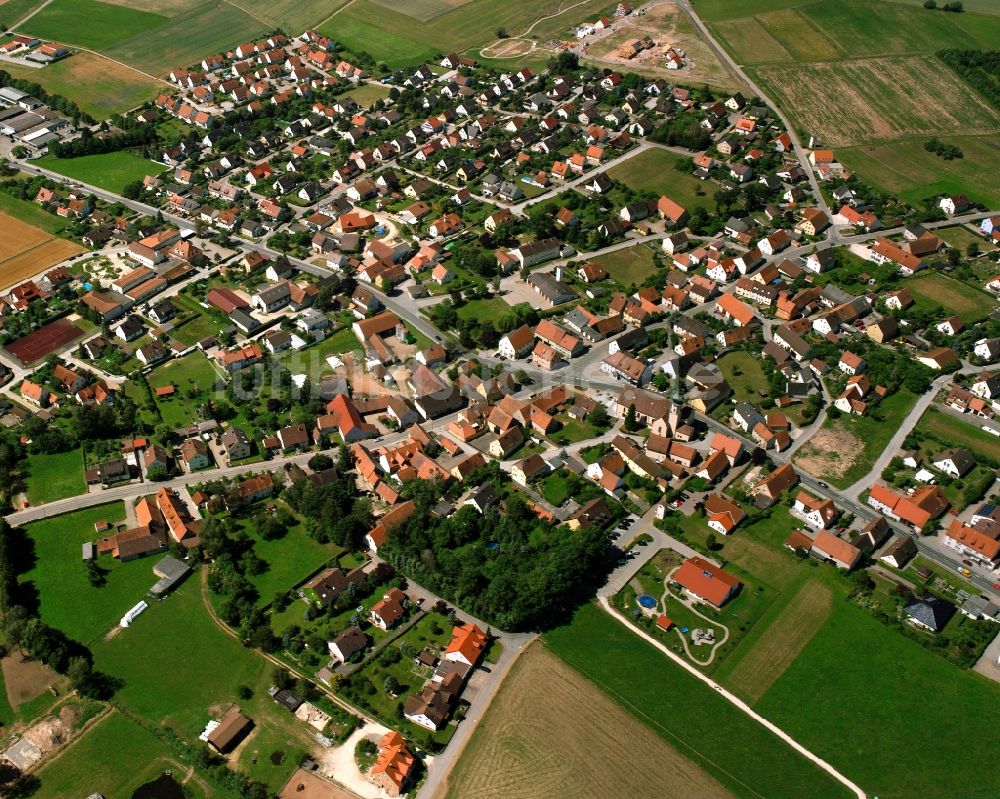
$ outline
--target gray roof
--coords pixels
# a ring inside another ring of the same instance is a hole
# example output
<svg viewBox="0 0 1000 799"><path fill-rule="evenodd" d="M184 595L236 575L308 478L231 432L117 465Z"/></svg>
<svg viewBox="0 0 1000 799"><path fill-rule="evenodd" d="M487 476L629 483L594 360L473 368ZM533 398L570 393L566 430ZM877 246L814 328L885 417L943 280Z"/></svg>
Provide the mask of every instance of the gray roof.
<svg viewBox="0 0 1000 799"><path fill-rule="evenodd" d="M955 607L944 600L934 597L927 599L913 599L904 606L904 614L909 618L935 631L941 631L955 611Z"/></svg>

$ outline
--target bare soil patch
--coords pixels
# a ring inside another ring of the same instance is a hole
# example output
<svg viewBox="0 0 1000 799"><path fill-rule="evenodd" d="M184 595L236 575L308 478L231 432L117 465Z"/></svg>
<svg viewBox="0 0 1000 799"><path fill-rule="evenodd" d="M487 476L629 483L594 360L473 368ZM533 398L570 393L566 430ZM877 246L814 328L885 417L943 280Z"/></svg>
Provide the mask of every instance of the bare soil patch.
<svg viewBox="0 0 1000 799"><path fill-rule="evenodd" d="M678 81L695 81L727 86L733 84L733 78L692 24L690 18L673 3L662 3L649 9L646 14L615 21L615 32L596 41L587 51L587 57L593 60L627 66L630 70L664 77L669 75ZM631 59L620 56L619 49L622 45L647 35L657 44ZM663 53L671 47L684 52L687 64L675 71L666 69Z"/></svg>
<svg viewBox="0 0 1000 799"><path fill-rule="evenodd" d="M860 440L841 424L837 423L829 428L822 428L815 433L795 458L795 464L816 477L825 478L838 478L843 476L863 454L864 442Z"/></svg>
<svg viewBox="0 0 1000 799"><path fill-rule="evenodd" d="M482 50L481 54L489 58L509 58L524 55L532 51L535 46L533 41L522 39L504 39Z"/></svg>
<svg viewBox="0 0 1000 799"><path fill-rule="evenodd" d="M605 799L632 799L636 797L657 797L661 799L727 799L733 795L713 777L669 746L664 740L621 708L599 689L536 643L520 657L448 782L448 799L549 799L555 796L601 797Z"/></svg>
<svg viewBox="0 0 1000 799"><path fill-rule="evenodd" d="M11 707L16 709L22 704L37 698L60 679L56 673L38 661L22 658L19 653L13 652L0 660L8 701Z"/></svg>
<svg viewBox="0 0 1000 799"><path fill-rule="evenodd" d="M794 661L832 612L832 592L825 584L814 581L810 581L803 585L791 600L770 624L762 636L753 644L753 648L740 660L726 681L728 687L747 698L752 704L760 699Z"/></svg>

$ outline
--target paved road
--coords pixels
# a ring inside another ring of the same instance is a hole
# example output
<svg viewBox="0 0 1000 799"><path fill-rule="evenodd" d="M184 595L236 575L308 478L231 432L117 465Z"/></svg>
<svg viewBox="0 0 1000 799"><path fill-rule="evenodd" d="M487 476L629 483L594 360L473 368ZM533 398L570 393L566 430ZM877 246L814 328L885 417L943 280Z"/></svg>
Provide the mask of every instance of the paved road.
<svg viewBox="0 0 1000 799"><path fill-rule="evenodd" d="M860 494L871 487L901 448L904 441L929 407L933 404L938 392L956 377L952 373L939 376L933 381L930 389L920 396L912 409L900 425L877 459L868 473L853 484L843 489L841 493L854 499ZM959 374L974 371L978 372L979 368L967 368L960 371Z"/></svg>

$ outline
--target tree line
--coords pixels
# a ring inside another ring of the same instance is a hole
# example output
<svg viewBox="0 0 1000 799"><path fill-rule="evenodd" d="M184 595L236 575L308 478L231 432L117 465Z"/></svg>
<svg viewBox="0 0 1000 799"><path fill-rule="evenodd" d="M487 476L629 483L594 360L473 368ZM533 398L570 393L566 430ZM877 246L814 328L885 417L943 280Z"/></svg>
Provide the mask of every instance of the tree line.
<svg viewBox="0 0 1000 799"><path fill-rule="evenodd" d="M976 50L942 49L936 55L995 108L1000 109L1000 50Z"/></svg>

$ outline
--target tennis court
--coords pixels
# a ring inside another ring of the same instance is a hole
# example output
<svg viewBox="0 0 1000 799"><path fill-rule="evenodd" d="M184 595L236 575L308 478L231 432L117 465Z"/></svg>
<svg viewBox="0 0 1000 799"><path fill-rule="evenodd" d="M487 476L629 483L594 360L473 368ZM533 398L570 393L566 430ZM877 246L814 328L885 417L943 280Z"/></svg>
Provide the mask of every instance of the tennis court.
<svg viewBox="0 0 1000 799"><path fill-rule="evenodd" d="M27 335L8 344L5 349L19 360L21 364L26 366L50 354L59 350L80 336L84 335L84 331L71 322L65 319L59 319L40 328Z"/></svg>

